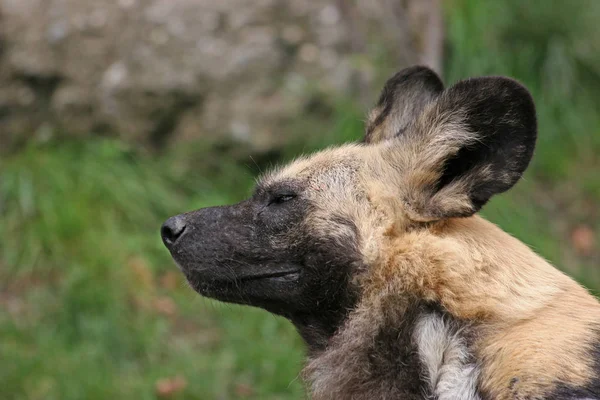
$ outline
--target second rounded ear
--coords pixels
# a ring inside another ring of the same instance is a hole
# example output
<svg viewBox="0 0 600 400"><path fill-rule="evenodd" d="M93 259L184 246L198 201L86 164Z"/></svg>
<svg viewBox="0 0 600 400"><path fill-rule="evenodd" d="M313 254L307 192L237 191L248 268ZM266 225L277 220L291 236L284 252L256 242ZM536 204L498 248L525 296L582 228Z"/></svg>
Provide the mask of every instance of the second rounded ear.
<svg viewBox="0 0 600 400"><path fill-rule="evenodd" d="M537 135L536 111L532 97L526 88L516 81L506 77L483 77L463 80L446 90L421 114L404 135L396 140L398 145L393 148L395 162L407 162L411 165L404 168L405 174L403 181L406 187L402 195L418 220L429 220L469 216L475 213L494 195L508 190L519 180L532 158Z"/></svg>
<svg viewBox="0 0 600 400"><path fill-rule="evenodd" d="M393 138L399 135L422 113L426 106L437 98L444 91L444 86L439 76L432 70L424 66L414 66L400 71L387 81L383 89L377 104L373 110L369 113L365 131L364 143L375 143Z"/></svg>

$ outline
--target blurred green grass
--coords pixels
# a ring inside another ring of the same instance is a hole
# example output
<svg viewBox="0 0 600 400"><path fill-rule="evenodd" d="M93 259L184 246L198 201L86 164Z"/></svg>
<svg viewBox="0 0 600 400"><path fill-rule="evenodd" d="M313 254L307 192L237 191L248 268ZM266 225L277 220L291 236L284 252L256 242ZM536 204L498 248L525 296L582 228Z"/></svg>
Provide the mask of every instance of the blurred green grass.
<svg viewBox="0 0 600 400"><path fill-rule="evenodd" d="M221 304L201 298L188 289L160 242L158 227L166 217L189 209L238 201L248 194L255 174L270 161L233 161L209 147L175 148L160 156L140 153L116 141L33 143L0 163L0 399L153 399L158 397L156 385L161 379L183 377L188 385L168 397L192 399L298 399L304 397L299 374L304 348L291 326L285 321L258 310ZM533 93L538 108L540 133L535 160L522 182L514 190L493 200L483 213L589 287L600 288L598 243L589 251L573 251L572 230L583 227L599 232L600 100L600 27L595 21L600 15L599 1L490 2L455 0L446 2L448 38L445 78L447 84L468 76L495 74L510 75L525 83ZM277 161L361 136L363 115L348 99L335 99L332 114L325 120L301 119L290 126L289 144Z"/></svg>
<svg viewBox="0 0 600 400"><path fill-rule="evenodd" d="M254 398L275 399L302 391L298 383L290 385L300 366L302 348L296 335L284 321L254 310L226 306L202 299L187 288L160 241L158 230L161 219L186 209L233 201L228 189L218 185L237 168L233 165L225 170L211 172L215 183L198 179L192 185L175 172L169 158L154 159L137 155L116 142L95 141L86 143L32 145L2 163L2 186L1 267L0 356L0 390L2 398L59 399L154 398L156 380L183 375L188 383L184 398L206 399L251 392ZM236 172L247 180L250 174Z"/></svg>

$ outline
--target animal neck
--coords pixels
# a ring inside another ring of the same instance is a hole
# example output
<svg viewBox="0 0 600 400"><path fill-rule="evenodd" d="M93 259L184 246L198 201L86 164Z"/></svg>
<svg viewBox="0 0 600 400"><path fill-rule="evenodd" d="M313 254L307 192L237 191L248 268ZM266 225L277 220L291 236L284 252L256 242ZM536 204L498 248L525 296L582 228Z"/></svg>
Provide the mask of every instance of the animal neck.
<svg viewBox="0 0 600 400"><path fill-rule="evenodd" d="M421 289L426 296L431 296L454 316L464 320L492 320L508 322L517 319L527 319L535 316L537 312L552 303L565 292L582 290L574 281L549 264L521 242L479 216L446 221L433 232L435 236L428 241L429 246L423 249L425 261L423 268L428 280Z"/></svg>
<svg viewBox="0 0 600 400"><path fill-rule="evenodd" d="M310 356L303 373L306 380L310 385L313 399L347 398L350 392L353 399L390 398L421 399L424 391L420 362L412 336L415 326L420 315L430 308L427 304L390 293L363 298L338 331L330 339L326 347Z"/></svg>
<svg viewBox="0 0 600 400"><path fill-rule="evenodd" d="M455 318L469 321L476 320L500 320L507 321L513 318L529 318L564 292L579 287L574 281L550 265L519 241L484 219L476 216L468 218L460 218L444 221L425 229L393 234L386 238L380 252L380 259L372 268L364 283L364 292L376 293L382 290L393 290L398 293L405 293L426 301L438 303Z"/></svg>
<svg viewBox="0 0 600 400"><path fill-rule="evenodd" d="M330 341L345 323L351 313L356 307L358 300L358 294L354 287L347 285L345 290L337 290L331 299L325 299L319 306L314 309L309 311L297 312L291 314L287 317L292 322L307 345L309 355L317 354L323 351L328 346Z"/></svg>

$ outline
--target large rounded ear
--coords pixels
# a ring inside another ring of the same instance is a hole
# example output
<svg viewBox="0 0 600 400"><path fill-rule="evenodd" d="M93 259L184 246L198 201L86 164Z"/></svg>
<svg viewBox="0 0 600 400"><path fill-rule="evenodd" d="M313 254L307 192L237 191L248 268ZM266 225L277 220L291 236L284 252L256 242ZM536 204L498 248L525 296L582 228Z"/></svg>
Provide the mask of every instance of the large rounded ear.
<svg viewBox="0 0 600 400"><path fill-rule="evenodd" d="M392 164L400 162L403 167L401 190L409 215L415 220L428 221L445 218L470 216L476 212L495 194L506 191L518 181L530 162L534 150L537 132L536 114L533 100L527 89L512 79L501 77L486 77L463 80L442 93L414 122L397 141L390 156Z"/></svg>
<svg viewBox="0 0 600 400"><path fill-rule="evenodd" d="M364 139L365 143L374 143L393 138L402 133L423 111L427 105L437 98L444 88L442 82L436 73L427 67L416 66L409 68L403 69L387 81L376 106L369 114Z"/></svg>

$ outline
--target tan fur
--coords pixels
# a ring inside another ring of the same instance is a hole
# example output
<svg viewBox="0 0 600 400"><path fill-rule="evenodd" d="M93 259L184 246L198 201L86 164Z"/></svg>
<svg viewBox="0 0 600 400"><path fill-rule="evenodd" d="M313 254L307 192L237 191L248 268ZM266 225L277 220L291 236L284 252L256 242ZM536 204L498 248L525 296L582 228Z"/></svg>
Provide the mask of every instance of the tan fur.
<svg viewBox="0 0 600 400"><path fill-rule="evenodd" d="M593 297L570 278L557 270L523 244L480 217L452 219L431 224L429 229L410 230L410 226L420 223L397 189L406 188L394 181L412 182L412 190L419 191L432 177L414 171L416 164L426 161L414 153L402 153L395 161L388 144L376 146L345 145L298 161L266 178L273 181L292 179L307 180L306 191L303 195L313 200L316 207L308 222L317 234L335 232L336 226L328 222L333 215L343 215L358 227L364 263L372 268L362 279L364 299L356 314L371 315L354 321L360 331L376 324L375 303L384 301L385 293L393 293L398 311L404 307L402 297L417 297L438 302L455 317L475 323L480 328L476 344L477 357L482 360L481 385L498 399L510 399L514 390L534 396L553 390L552 382L558 380L583 385L591 378L591 360L584 358L592 337L591 330L600 328L600 307ZM320 370L326 363L308 367L307 371ZM537 378L527 379L529 371L535 371ZM360 338L355 337L355 346L361 346ZM520 377L518 382L510 382L515 377Z"/></svg>
<svg viewBox="0 0 600 400"><path fill-rule="evenodd" d="M570 278L553 267L522 243L476 215L470 218L449 220L432 225L431 230L408 233L394 228L399 221L391 221L378 266L370 277L372 286L365 290L376 292L396 281L397 290L412 294L417 293L423 298L439 302L454 315L464 320L475 321L484 328L477 343L478 356L484 360L482 379L483 387L499 399L512 399L512 390L518 389L521 396L528 392L531 396L552 390L551 381L561 381L584 385L593 377L592 360L587 356L593 340L597 339L594 332L600 329L600 307L597 300ZM512 377L521 377L510 391ZM533 373L537 374L535 379L526 379Z"/></svg>
<svg viewBox="0 0 600 400"><path fill-rule="evenodd" d="M377 119L383 111L383 106L378 106L373 109L368 115L366 126L367 126L367 132L369 139L369 141L373 143L378 142L384 139L387 132L391 132L385 124L376 125L375 123Z"/></svg>
<svg viewBox="0 0 600 400"><path fill-rule="evenodd" d="M411 234L392 239L389 250L384 250L384 254L391 254L384 265L383 274L387 286L394 275L409 292L421 292L423 297L439 302L454 315L462 319L474 321L483 327L476 345L479 357L484 360L482 379L485 388L498 399L512 399L511 378L520 377L516 384L520 394L534 395L552 390L551 382L562 381L583 385L592 377L592 359L586 359L591 341L596 339L591 333L599 327L600 309L596 300L572 280L552 267L521 243L478 216L466 219L449 221L433 229L431 234ZM536 377L528 379L534 372Z"/></svg>
<svg viewBox="0 0 600 400"><path fill-rule="evenodd" d="M344 240L353 236L349 227L336 221L351 221L355 228L363 268L354 278L361 292L359 303L323 353L313 358L304 371L312 386L314 399L344 398L349 393L364 393L352 398L367 399L372 381L359 382L369 359L361 350L371 346L382 324L400 325L405 313L416 300L437 304L468 329L472 341L468 346L476 362L470 365L465 354L457 353L467 346L454 330L443 338L445 324L433 322L430 326L441 326L438 343L453 343L456 355L454 364L466 368L452 373L476 374L478 387L494 399L543 399L561 384L582 388L596 379L591 351L600 339L600 303L581 286L537 255L524 244L478 216L472 216L479 208L470 196L474 188L490 182L497 183L505 190L515 183L529 161L519 170L509 158L501 167L481 162L440 187L436 186L443 174L446 161L464 148L480 143L483 137L477 132L470 132L465 121L470 110L468 99L463 101L450 92L428 94L414 110L410 105L415 93L409 91L405 99L389 108L380 103L368 117L366 145L346 145L303 158L265 177L266 185L287 180L301 181L304 189L299 195L309 200L312 208L305 223L315 237L332 236ZM517 129L523 116L515 111L520 107L508 104L504 113L497 116L496 124L510 120L510 129ZM519 163L530 148L516 142L510 150ZM455 388L475 381L450 381ZM416 340L430 346L430 342L419 336ZM506 93L502 91L497 99L503 100Z"/></svg>

